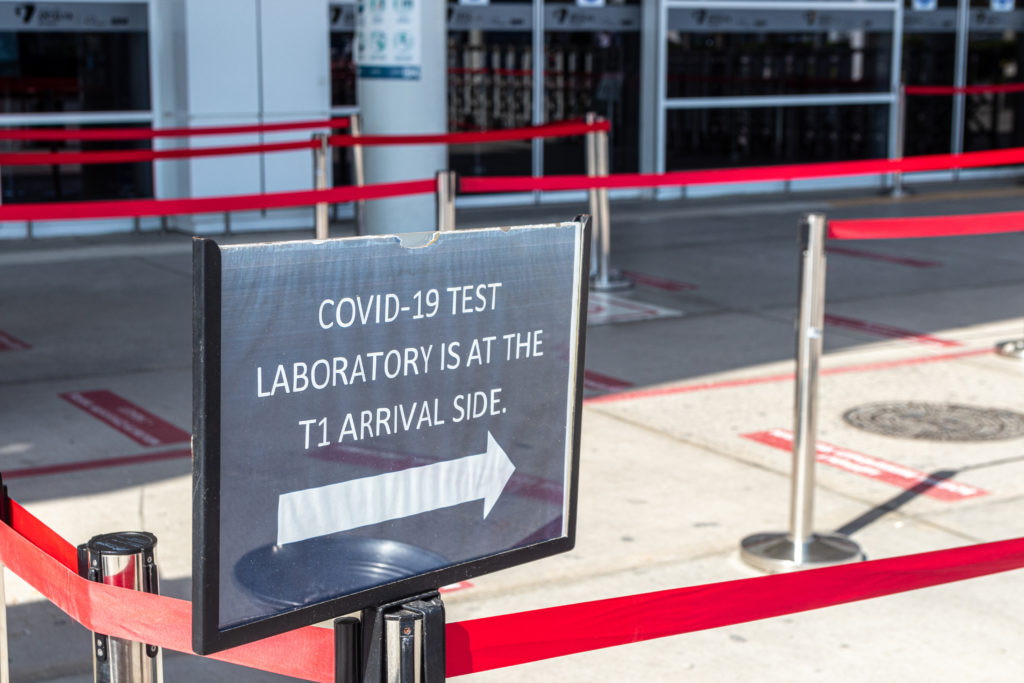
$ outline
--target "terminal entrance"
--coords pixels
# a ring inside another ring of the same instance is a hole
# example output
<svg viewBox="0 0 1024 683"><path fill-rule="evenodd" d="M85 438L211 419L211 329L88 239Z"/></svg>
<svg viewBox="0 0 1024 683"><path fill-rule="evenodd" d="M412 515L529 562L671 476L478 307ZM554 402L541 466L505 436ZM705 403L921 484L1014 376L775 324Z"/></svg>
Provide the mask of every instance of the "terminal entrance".
<svg viewBox="0 0 1024 683"><path fill-rule="evenodd" d="M447 51L448 82L447 99L449 132L499 130L584 117L591 110L612 123L610 164L612 172L635 172L638 168L640 49L640 1L635 0L598 7L578 7L572 2L543 3L543 54L537 63L535 35L537 10L532 2L495 0L486 5L449 5ZM583 138L548 140L536 147L528 140L486 144L453 145L449 149L449 167L462 175L529 175L536 170L545 174L582 173L585 168ZM354 4L331 4L332 107L355 106L354 70L352 60L355 25ZM335 165L335 183L349 172L345 163ZM536 88L535 75L542 72L541 88Z"/></svg>
<svg viewBox="0 0 1024 683"><path fill-rule="evenodd" d="M15 117L17 125L51 123L58 128L86 113L99 123L75 128L128 127L147 124L151 117L148 13L145 3L71 3L53 6L30 3L0 2L0 96L5 117ZM2 172L2 203L147 197L152 195L152 173L150 163L100 165L3 167ZM36 142L2 141L0 149L6 152L77 152L129 147L124 143L88 142ZM103 114L109 114L109 123L103 122ZM149 142L137 143L146 148ZM39 114L38 123L31 120Z"/></svg>

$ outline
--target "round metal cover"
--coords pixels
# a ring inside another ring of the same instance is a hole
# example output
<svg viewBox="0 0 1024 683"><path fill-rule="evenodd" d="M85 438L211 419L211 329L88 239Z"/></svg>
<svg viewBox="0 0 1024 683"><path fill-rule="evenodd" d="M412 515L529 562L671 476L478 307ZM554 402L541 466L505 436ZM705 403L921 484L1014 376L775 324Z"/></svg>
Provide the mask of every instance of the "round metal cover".
<svg viewBox="0 0 1024 683"><path fill-rule="evenodd" d="M1024 437L1024 415L1008 410L939 403L915 402L882 402L856 407L846 412L843 417L848 424L864 430L888 436L925 440L944 441L979 441L998 440Z"/></svg>

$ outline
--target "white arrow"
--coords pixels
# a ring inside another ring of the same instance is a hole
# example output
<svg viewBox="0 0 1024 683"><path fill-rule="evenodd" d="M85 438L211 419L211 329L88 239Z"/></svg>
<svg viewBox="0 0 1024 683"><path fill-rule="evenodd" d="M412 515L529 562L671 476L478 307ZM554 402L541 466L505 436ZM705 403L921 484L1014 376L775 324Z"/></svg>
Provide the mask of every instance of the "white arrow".
<svg viewBox="0 0 1024 683"><path fill-rule="evenodd" d="M445 508L483 498L483 518L487 517L516 468L489 431L486 452L449 461L287 493L279 496L277 545L282 545Z"/></svg>

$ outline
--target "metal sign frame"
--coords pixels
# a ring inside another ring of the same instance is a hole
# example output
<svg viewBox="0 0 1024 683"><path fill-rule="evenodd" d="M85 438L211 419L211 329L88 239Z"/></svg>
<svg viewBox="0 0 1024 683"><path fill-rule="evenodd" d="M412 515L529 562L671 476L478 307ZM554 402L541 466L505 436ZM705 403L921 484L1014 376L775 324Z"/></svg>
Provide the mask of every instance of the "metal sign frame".
<svg viewBox="0 0 1024 683"><path fill-rule="evenodd" d="M222 268L220 247L211 240L196 238L193 243L193 649L200 654L208 654L420 593L477 576L571 550L575 545L579 455L591 231L589 217L581 216L575 219L579 232L573 282L575 303L580 308L572 314L575 325L570 339L576 344L569 359L569 411L565 445L564 520L562 535L476 559L454 563L426 573L406 577L385 584L226 628L221 626L221 476ZM373 239L355 237L343 241Z"/></svg>

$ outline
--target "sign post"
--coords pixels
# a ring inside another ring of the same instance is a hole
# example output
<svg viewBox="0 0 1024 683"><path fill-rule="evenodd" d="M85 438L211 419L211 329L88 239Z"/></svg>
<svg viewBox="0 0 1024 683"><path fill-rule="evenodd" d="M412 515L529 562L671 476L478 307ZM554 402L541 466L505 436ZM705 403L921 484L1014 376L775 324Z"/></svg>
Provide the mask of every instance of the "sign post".
<svg viewBox="0 0 1024 683"><path fill-rule="evenodd" d="M194 649L205 654L345 614L423 597L441 586L571 549L575 538L576 488L589 246L587 218L549 225L222 247L205 238L194 241Z"/></svg>

